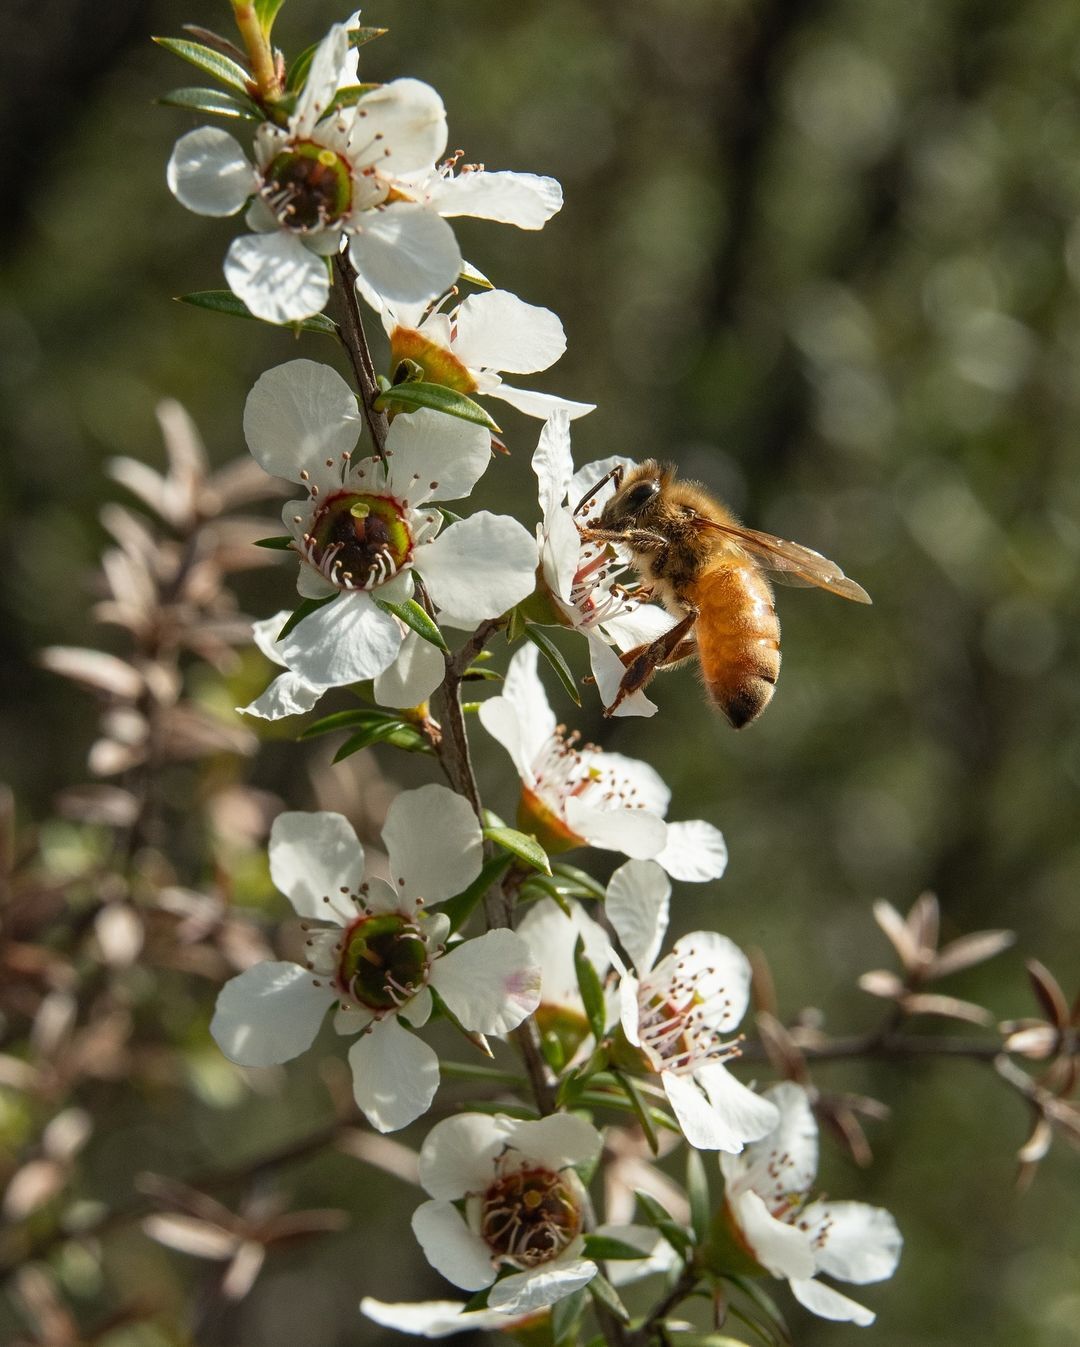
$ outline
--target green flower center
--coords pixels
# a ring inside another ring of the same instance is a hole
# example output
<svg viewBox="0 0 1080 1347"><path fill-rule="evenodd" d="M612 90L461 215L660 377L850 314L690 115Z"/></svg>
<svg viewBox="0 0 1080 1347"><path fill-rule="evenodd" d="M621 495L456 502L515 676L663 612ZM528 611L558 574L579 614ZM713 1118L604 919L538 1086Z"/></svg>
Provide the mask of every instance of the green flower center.
<svg viewBox="0 0 1080 1347"><path fill-rule="evenodd" d="M482 1194L480 1213L480 1234L494 1255L524 1269L541 1264L557 1257L578 1234L582 1224L582 1212L578 1197L565 1176L545 1168L521 1168L498 1179Z"/></svg>
<svg viewBox="0 0 1080 1347"><path fill-rule="evenodd" d="M406 917L396 913L361 918L346 931L336 975L339 989L373 1011L398 1008L420 991L425 984L429 960L427 947L418 927Z"/></svg>
<svg viewBox="0 0 1080 1347"><path fill-rule="evenodd" d="M316 513L306 539L308 558L329 581L345 589L370 589L392 578L411 559L412 537L402 508L390 497L339 492L325 501Z"/></svg>
<svg viewBox="0 0 1080 1347"><path fill-rule="evenodd" d="M353 191L349 165L334 150L307 140L277 155L266 170L263 197L282 226L299 231L313 231L335 224L349 212Z"/></svg>

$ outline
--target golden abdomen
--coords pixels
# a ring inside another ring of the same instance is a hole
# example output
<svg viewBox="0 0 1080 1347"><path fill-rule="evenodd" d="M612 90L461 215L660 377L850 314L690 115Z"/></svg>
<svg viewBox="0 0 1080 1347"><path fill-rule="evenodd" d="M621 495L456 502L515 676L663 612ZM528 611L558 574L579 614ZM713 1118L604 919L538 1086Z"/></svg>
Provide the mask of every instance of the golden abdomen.
<svg viewBox="0 0 1080 1347"><path fill-rule="evenodd" d="M732 557L713 567L689 589L687 596L698 610L695 633L703 681L714 702L736 729L753 721L771 700L780 665L779 627L770 586L759 568L751 560Z"/></svg>

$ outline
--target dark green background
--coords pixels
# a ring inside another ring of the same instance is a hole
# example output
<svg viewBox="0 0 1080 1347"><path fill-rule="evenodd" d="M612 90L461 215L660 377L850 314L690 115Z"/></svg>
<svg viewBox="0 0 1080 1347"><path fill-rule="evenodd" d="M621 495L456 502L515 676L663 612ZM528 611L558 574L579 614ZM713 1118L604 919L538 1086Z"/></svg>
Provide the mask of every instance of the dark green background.
<svg viewBox="0 0 1080 1347"><path fill-rule="evenodd" d="M369 7L363 18L393 31L364 52L362 78L415 74L438 87L467 160L557 175L568 204L542 234L459 221L464 254L500 283L563 316L571 348L539 386L600 404L573 432L578 463L614 452L669 457L722 494L749 524L801 540L836 559L874 595L865 611L815 592L780 591L785 664L774 704L760 724L737 736L707 709L689 670L657 680L655 721L603 724L590 705L578 723L607 746L653 761L674 789L672 817L707 817L726 831L732 862L721 883L676 894L675 934L705 923L769 954L785 1014L813 1004L837 1031L871 1025L878 1008L853 986L858 972L890 959L869 911L878 896L904 909L926 887L940 894L946 935L1001 925L1019 931L1018 949L948 986L1008 1016L1031 1010L1020 952L1040 957L1075 991L1080 910L1080 742L1076 580L1080 553L1080 14L1072 0L543 0L431 0ZM163 169L173 139L194 120L151 103L161 91L190 82L187 69L144 39L189 19L226 27L225 4L52 7L50 24L17 3L0 23L9 70L0 355L6 554L0 599L4 768L27 814L43 815L56 788L83 777L91 708L33 665L40 645L94 640L84 580L105 540L95 512L113 494L101 464L118 452L161 462L153 406L162 395L183 400L219 462L242 451L242 401L259 371L297 354L333 359L331 346L174 305L171 295L222 285L218 261L237 225L190 216L166 192ZM866 1295L881 1317L867 1338L879 1347L1080 1342L1077 1157L1059 1142L1027 1196L1013 1194L1014 1155L1030 1119L984 1067L962 1063L822 1069L821 1083L879 1095L895 1114L872 1132L877 1164L863 1175L830 1150L821 1180L829 1193L888 1204L908 1239L898 1276ZM371 1185L356 1162L337 1158L288 1176L305 1204L343 1200L357 1211L352 1233L271 1262L243 1310L203 1341L325 1347L385 1340L354 1315L359 1295L447 1295L408 1235L409 1189ZM253 1153L308 1126L327 1107L313 1068L295 1064L280 1102L250 1097L225 1113L114 1094L94 1105L114 1126L89 1157L100 1194L124 1190L132 1164L185 1172ZM174 1304L204 1268L129 1234L108 1247L113 1288L146 1287ZM513 456L492 465L476 502L537 518L530 457L539 424L498 410ZM326 4L292 0L279 18L279 40L294 52L340 14ZM304 806L300 748L258 768L259 780ZM511 814L506 760L486 742L477 746L489 804ZM249 610L263 616L291 600L284 569L244 585ZM855 1338L860 1330L813 1321L794 1308L797 1341L809 1347ZM383 768L415 784L424 772L385 753ZM178 1311L159 1341L181 1342Z"/></svg>

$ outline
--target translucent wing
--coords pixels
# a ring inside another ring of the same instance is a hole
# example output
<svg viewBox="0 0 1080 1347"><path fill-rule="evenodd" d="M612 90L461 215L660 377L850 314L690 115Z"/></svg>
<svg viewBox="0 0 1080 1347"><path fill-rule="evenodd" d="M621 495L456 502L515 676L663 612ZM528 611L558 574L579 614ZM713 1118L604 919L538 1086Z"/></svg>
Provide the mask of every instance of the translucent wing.
<svg viewBox="0 0 1080 1347"><path fill-rule="evenodd" d="M872 600L865 590L854 581L846 577L840 567L816 551L768 534L698 516L697 522L699 526L720 532L748 553L781 583L818 586L829 592L856 602L870 604Z"/></svg>

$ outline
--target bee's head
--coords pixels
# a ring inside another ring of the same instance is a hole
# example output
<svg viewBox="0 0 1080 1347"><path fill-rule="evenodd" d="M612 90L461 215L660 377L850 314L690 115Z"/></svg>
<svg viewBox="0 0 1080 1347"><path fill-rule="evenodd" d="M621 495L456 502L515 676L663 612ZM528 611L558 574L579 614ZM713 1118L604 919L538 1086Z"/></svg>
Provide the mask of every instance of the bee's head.
<svg viewBox="0 0 1080 1347"><path fill-rule="evenodd" d="M650 459L643 462L627 474L614 494L605 505L600 517L599 526L604 529L613 530L645 526L656 509L661 492L672 480L675 470L673 466Z"/></svg>

